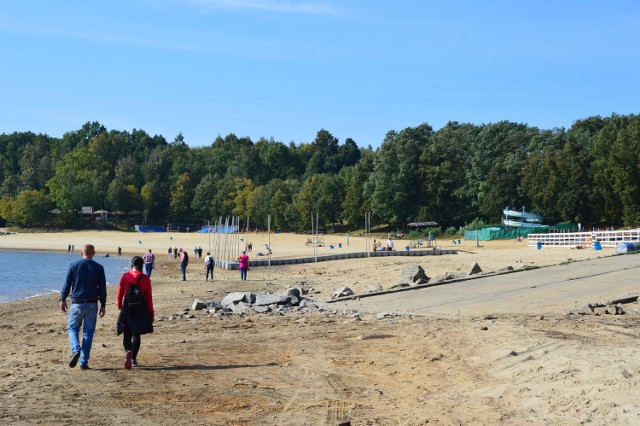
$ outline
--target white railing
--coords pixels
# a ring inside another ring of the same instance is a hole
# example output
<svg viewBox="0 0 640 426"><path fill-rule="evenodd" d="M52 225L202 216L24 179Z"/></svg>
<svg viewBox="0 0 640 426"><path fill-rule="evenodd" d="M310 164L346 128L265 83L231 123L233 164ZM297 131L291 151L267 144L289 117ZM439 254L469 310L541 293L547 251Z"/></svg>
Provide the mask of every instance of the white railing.
<svg viewBox="0 0 640 426"><path fill-rule="evenodd" d="M607 231L574 232L566 233L528 234L528 246L536 246L540 242L543 246L560 247L592 247L594 242L599 241L602 247L615 247L622 242L640 242L640 229L635 229L631 230Z"/></svg>

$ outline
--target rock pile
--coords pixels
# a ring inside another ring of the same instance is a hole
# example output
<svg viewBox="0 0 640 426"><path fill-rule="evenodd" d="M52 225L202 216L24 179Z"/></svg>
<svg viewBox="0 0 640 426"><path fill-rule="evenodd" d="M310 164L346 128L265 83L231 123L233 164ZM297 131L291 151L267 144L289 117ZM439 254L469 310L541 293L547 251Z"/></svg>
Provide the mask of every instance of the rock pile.
<svg viewBox="0 0 640 426"><path fill-rule="evenodd" d="M290 288L282 295L267 293L235 292L227 294L220 302L211 300L207 301L200 299L195 299L191 308L193 310L207 310L211 314L215 313L220 315L256 313L283 313L289 310L294 310L300 312L314 312L323 310L323 308L311 300L304 297L307 291L301 288Z"/></svg>

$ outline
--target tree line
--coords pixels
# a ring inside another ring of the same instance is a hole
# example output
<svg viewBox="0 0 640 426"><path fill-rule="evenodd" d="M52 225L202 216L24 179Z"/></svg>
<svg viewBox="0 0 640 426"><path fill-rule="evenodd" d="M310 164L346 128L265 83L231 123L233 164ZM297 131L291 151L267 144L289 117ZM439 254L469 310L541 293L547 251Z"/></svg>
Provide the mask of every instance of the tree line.
<svg viewBox="0 0 640 426"><path fill-rule="evenodd" d="M109 130L98 122L86 122L79 130L67 132L60 138L25 131L0 135L0 219L23 227L76 226L82 221L79 211L83 205L119 213L125 218L138 211L142 222L150 224L214 222L218 217L237 216L250 219L251 224L265 229L270 214L273 228L293 231L310 229L312 213L318 212L323 225L340 223L362 229L365 212L371 212L372 222L402 229L412 221L435 221L444 226L461 226L476 221L496 223L505 207L523 207L544 215L546 223L575 222L592 225L637 226L640 222L640 115L612 115L608 117L595 116L575 121L570 128L541 129L507 121L479 125L450 122L437 131L427 124L386 133L378 149L360 147L349 137L342 143L327 130L319 130L311 143L286 143L262 138L257 141L231 134L217 137L209 146L189 147L180 133L170 143L162 136L151 136L142 130L125 131ZM56 207L61 213L54 215L49 212Z"/></svg>

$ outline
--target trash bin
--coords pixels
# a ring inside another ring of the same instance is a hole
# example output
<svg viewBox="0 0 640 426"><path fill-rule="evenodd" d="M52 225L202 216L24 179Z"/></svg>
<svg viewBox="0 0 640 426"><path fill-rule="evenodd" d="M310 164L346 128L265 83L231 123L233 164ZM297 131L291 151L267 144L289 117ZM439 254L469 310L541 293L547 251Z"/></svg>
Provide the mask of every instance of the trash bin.
<svg viewBox="0 0 640 426"><path fill-rule="evenodd" d="M595 250L602 250L602 246L600 241L596 241L593 243L594 249Z"/></svg>
<svg viewBox="0 0 640 426"><path fill-rule="evenodd" d="M542 244L541 242L537 242L537 243L536 245L538 250L540 250L542 248Z"/></svg>

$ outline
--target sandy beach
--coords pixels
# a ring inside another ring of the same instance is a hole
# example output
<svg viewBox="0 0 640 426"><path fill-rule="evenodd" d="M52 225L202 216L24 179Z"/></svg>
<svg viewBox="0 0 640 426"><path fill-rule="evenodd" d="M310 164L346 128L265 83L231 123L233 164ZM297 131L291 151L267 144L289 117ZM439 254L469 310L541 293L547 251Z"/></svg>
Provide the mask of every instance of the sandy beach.
<svg viewBox="0 0 640 426"><path fill-rule="evenodd" d="M137 369L125 371L122 344L115 332L115 288L110 288L106 317L98 321L89 370L70 369L66 315L59 311L56 295L0 304L0 419L11 424L75 424L86 421L103 425L150 425L165 424L276 425L575 424L639 424L640 416L637 399L640 371L638 356L638 315L570 316L562 309L539 316L521 314L474 317L443 315L387 317L341 309L339 304L323 305L335 290L346 285L359 294L376 285L386 289L397 283L406 266L419 264L432 279L447 273L466 274L476 261L485 272L584 261L614 254L613 249L596 250L544 247L541 251L517 241L474 242L437 241L439 246L458 250L457 254L440 256L367 258L250 269L248 281L240 281L237 271L216 270L216 282L204 283L203 259L192 259L185 283L181 282L178 261L166 257L167 248L177 246L193 252L194 246L209 247L209 234L150 234L89 231L85 232L0 235L0 250L67 250L67 246L93 243L99 256L115 255L119 245L126 257L152 249L158 261L152 276L156 314L156 333L144 336ZM307 297L328 308L312 312L295 311L223 315L190 310L195 298L220 301L228 292L240 291L282 293L291 286L309 289ZM244 242L252 241L255 254L271 244L274 258L313 256L313 248L305 245L306 236L290 234L253 234L243 236ZM318 255L341 251L365 251L365 239L355 236L327 235ZM407 241L395 241L399 249Z"/></svg>

